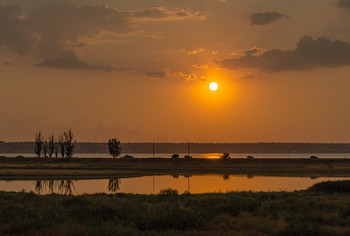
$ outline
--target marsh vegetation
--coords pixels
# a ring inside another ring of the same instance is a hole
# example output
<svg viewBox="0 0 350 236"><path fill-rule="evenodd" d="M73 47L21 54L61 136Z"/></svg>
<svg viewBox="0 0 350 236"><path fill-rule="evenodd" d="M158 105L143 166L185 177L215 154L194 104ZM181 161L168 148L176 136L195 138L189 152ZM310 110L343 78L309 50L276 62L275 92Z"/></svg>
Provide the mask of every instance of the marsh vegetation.
<svg viewBox="0 0 350 236"><path fill-rule="evenodd" d="M306 191L288 193L284 192L256 193L247 192L239 193L211 194L193 194L187 193L179 195L175 190L169 189L164 190L158 195L146 195L116 194L112 195L102 194L75 196L52 195L40 196L33 193L10 193L0 192L0 234L5 235L17 234L36 235L61 235L65 234L74 235L348 235L350 231L350 208L349 181L322 184L322 191L317 187L313 187Z"/></svg>

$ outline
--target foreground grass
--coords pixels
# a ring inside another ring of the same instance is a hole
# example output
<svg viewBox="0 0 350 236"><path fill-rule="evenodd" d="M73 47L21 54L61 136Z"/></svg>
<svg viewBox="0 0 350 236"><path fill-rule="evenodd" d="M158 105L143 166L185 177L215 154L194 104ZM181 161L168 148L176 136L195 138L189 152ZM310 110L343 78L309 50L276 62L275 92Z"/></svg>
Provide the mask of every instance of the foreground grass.
<svg viewBox="0 0 350 236"><path fill-rule="evenodd" d="M349 189L345 190L341 186L349 186L349 180L335 183L328 182L315 185L307 191L289 193L283 192L263 193L253 193L199 194L193 195L189 194L175 195L173 191L169 191L162 195L102 194L75 196L51 195L42 196L31 193L12 193L0 192L0 235L144 235L350 235L350 202Z"/></svg>

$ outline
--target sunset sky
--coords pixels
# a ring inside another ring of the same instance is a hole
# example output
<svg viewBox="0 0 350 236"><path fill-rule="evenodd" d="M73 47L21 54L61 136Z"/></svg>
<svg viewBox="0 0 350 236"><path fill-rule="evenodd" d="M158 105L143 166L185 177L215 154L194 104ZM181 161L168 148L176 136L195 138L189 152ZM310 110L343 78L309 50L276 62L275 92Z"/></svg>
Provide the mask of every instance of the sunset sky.
<svg viewBox="0 0 350 236"><path fill-rule="evenodd" d="M44 135L57 134L71 128L79 141L105 141L113 136L124 142L142 142L146 141L167 142L301 142L350 142L350 0L133 0L0 0L0 141L31 141L36 131L40 130ZM209 89L210 82L217 82L219 88L215 92Z"/></svg>

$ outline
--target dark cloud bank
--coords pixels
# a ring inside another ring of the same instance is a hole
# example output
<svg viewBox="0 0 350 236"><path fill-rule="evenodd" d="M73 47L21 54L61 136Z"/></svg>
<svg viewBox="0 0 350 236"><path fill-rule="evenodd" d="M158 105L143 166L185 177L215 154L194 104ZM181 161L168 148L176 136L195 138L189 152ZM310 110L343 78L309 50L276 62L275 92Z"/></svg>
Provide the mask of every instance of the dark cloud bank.
<svg viewBox="0 0 350 236"><path fill-rule="evenodd" d="M349 8L350 10L350 0L338 0L336 4L336 5L340 7Z"/></svg>
<svg viewBox="0 0 350 236"><path fill-rule="evenodd" d="M28 15L24 15L20 8L15 6L6 6L0 5L0 46L5 47L17 54L24 55L38 49L44 61L40 66L46 66L58 68L73 68L78 69L101 70L111 69L111 67L95 66L84 63L73 52L75 48L83 46L102 32L108 32L120 35L130 33L136 30L134 26L133 22L137 21L158 20L179 20L187 18L197 18L201 19L204 16L198 12L193 13L182 9L176 8L170 10L160 7L156 7L148 8L136 11L123 11L103 5L81 6L75 6L71 5L67 6L46 6L35 9Z"/></svg>
<svg viewBox="0 0 350 236"><path fill-rule="evenodd" d="M303 36L297 44L297 48L293 50L285 50L285 51L277 49L273 50L269 50L260 55L253 55L249 54L235 59L229 59L217 61L218 64L223 67L229 69L249 68L267 71L298 71L311 69L317 67L327 67L329 68L341 66L350 66L350 44L341 40L331 41L330 39L323 37L314 40L309 36Z"/></svg>
<svg viewBox="0 0 350 236"><path fill-rule="evenodd" d="M114 68L111 68L113 67L91 65L84 62L76 55L73 52L69 51L62 53L61 55L54 59L51 60L47 60L37 65L43 67L48 67L64 69L72 69L93 70L98 70L109 71Z"/></svg>
<svg viewBox="0 0 350 236"><path fill-rule="evenodd" d="M253 25L265 25L276 21L284 17L284 15L278 12L265 12L261 13L260 12L256 13L253 13L250 18L250 24Z"/></svg>

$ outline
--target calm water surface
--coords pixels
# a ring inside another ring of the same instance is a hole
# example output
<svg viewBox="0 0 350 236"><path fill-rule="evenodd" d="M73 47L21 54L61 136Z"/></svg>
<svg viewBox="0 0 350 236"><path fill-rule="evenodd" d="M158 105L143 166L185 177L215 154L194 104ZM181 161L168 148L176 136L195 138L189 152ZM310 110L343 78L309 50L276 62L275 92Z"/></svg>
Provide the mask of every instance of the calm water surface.
<svg viewBox="0 0 350 236"><path fill-rule="evenodd" d="M161 189L170 188L176 189L181 193L188 190L192 193L223 192L232 191L290 191L306 189L316 183L329 180L344 180L349 178L344 178L322 177L318 178L302 177L281 177L259 176L231 175L210 175L178 176L165 175L163 176L151 176L128 178L99 179L77 180L18 180L10 181L0 180L0 191L14 191L18 192L23 191L27 192L32 191L38 194L48 194L52 193L77 195L86 193L90 194L97 193L126 193L149 194L157 194Z"/></svg>

